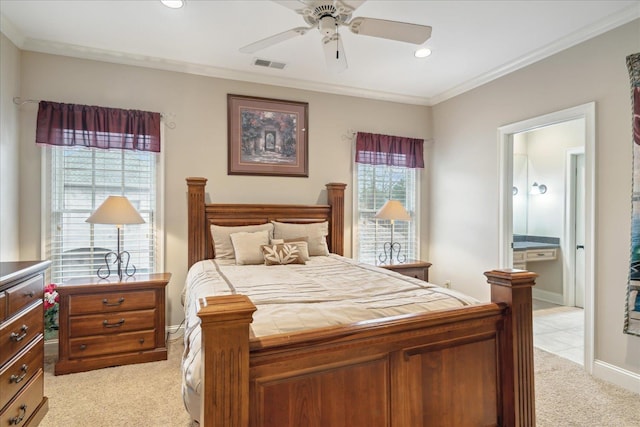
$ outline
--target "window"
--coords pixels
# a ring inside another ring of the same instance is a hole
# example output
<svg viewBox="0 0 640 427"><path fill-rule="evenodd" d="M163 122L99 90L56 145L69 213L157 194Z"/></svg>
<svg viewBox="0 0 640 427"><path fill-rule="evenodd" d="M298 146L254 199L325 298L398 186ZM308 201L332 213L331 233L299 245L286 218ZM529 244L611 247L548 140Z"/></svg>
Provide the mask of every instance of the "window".
<svg viewBox="0 0 640 427"><path fill-rule="evenodd" d="M366 263L375 264L380 261L379 257L384 254L384 242L390 242L391 236L391 221L377 220L373 217L388 199L399 200L411 216L411 221L395 221L393 241L400 243L402 250L400 258L413 259L419 259L419 218L417 212L419 204L418 191L419 169L382 165L375 165L356 163L356 216L356 242L354 250L358 260Z"/></svg>
<svg viewBox="0 0 640 427"><path fill-rule="evenodd" d="M159 171L161 139L160 113L75 104L39 101L35 141L44 149L42 197L43 221L43 254L53 262L48 272L51 282L59 283L74 277L95 276L101 266L117 270L112 257L106 258L107 253L118 250L118 230L115 225L90 224L85 221L110 195L127 197L145 221L145 224L125 225L120 235L120 248L131 255L124 263L125 271L133 271L133 265L139 273L154 272L161 263L160 227L158 182L162 175Z"/></svg>
<svg viewBox="0 0 640 427"><path fill-rule="evenodd" d="M384 263L396 262L419 258L419 170L424 167L423 154L423 140L385 135L358 132L356 140L356 149L354 178L355 184L354 211L354 255L360 261L373 264ZM395 200L400 202L410 216L410 221L393 221L376 219L375 214L389 200ZM385 248L391 243L398 243L401 249L399 253Z"/></svg>
<svg viewBox="0 0 640 427"><path fill-rule="evenodd" d="M160 154L146 151L55 146L46 145L45 150L44 175L46 182L43 199L45 239L43 243L45 256L52 261L50 272L52 282L59 283L73 277L95 276L98 269L106 263L104 257L107 252L117 249L117 228L113 225L91 224L84 222L109 195L126 196L144 219L145 224L125 225L122 230L121 247L131 254L130 264L134 265L139 273L155 272L159 266L159 214L158 185ZM116 266L110 265L113 272Z"/></svg>

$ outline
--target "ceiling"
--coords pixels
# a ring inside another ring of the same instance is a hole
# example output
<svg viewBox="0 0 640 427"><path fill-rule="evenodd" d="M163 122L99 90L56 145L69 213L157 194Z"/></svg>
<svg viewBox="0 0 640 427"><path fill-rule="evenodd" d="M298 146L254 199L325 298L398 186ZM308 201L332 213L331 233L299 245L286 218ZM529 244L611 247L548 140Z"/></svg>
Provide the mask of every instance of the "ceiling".
<svg viewBox="0 0 640 427"><path fill-rule="evenodd" d="M417 45L354 34L343 26L340 31L349 67L341 73L328 72L321 46L321 36L317 29L252 54L241 53L238 48L291 28L306 26L302 16L275 2L266 0L244 1L222 1L188 0L184 8L173 10L165 7L157 0L113 1L0 0L0 29L21 49L226 78L423 105L433 105L623 24L640 17L640 1L593 0L583 1L554 0L550 1L393 1L371 0L365 2L353 12L353 17L365 17L408 22L432 26L432 37L423 45L433 50L432 56L419 60L412 55ZM286 63L286 67L281 70L252 65L256 58Z"/></svg>

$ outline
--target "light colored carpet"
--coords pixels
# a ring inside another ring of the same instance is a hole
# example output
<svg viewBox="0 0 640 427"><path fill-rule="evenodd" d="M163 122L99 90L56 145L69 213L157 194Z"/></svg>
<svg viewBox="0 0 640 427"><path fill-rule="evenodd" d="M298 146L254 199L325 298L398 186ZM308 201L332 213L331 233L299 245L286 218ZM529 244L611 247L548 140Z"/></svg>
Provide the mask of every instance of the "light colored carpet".
<svg viewBox="0 0 640 427"><path fill-rule="evenodd" d="M170 427L190 427L190 418L184 408L181 395L181 382L180 363L183 347L182 336L168 343L168 360L101 369L79 373L56 376L52 375L56 357L45 357L45 394L49 399L49 410L39 427Z"/></svg>
<svg viewBox="0 0 640 427"><path fill-rule="evenodd" d="M181 399L181 379L179 366L182 353L182 338L177 338L168 344L168 361L156 362L103 369L82 373L53 376L54 358L47 358L45 366L45 393L50 399L50 408L40 427L112 427L127 426L150 427L188 427L190 423ZM640 427L639 395L592 378L578 364L535 348L536 411L538 427Z"/></svg>

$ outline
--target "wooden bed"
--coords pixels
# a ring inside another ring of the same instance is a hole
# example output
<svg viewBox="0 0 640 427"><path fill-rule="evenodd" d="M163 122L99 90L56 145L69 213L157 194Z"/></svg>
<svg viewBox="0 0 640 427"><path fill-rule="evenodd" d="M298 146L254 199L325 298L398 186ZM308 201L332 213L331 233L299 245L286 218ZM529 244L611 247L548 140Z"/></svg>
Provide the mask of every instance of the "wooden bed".
<svg viewBox="0 0 640 427"><path fill-rule="evenodd" d="M484 273L491 287L491 303L422 314L394 317L259 339L250 339L249 327L255 307L244 294L202 298L198 315L201 319L203 363L200 426L319 426L373 427L378 426L412 427L419 426L535 426L531 291L536 274L519 270L495 270ZM301 223L329 220L328 244L331 252L343 255L344 205L344 184L327 184L327 205L285 205L205 204L205 178L188 178L188 266L214 256L209 224L244 225L265 223L272 220Z"/></svg>

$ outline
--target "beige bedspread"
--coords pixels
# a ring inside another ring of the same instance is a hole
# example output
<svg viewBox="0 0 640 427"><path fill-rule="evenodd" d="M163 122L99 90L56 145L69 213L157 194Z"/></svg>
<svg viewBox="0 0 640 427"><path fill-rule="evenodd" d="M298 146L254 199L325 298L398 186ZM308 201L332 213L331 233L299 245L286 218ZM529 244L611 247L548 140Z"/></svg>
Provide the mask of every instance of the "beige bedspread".
<svg viewBox="0 0 640 427"><path fill-rule="evenodd" d="M258 338L263 336L342 324L391 316L459 307L477 303L475 299L445 288L440 287L390 271L370 266L336 255L314 257L305 265L270 266L260 265L239 266L225 260L208 260L195 263L189 271L185 286L185 353L183 357L183 394L187 408L195 419L199 411L199 393L201 384L200 347L200 333L197 300L202 297L237 293L248 295L257 308L251 328L253 336Z"/></svg>

